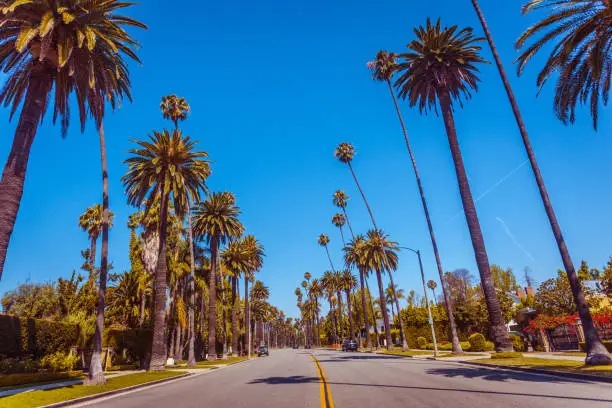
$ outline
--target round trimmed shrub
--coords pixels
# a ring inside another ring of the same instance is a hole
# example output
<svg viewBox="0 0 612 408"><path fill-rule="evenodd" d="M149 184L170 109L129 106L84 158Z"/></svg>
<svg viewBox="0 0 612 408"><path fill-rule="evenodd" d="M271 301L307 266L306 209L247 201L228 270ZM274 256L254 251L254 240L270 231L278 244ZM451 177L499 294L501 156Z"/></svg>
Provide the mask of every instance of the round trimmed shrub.
<svg viewBox="0 0 612 408"><path fill-rule="evenodd" d="M518 335L514 334L510 334L510 339L512 340L513 348L515 352L523 352L527 351L527 346L522 337Z"/></svg>
<svg viewBox="0 0 612 408"><path fill-rule="evenodd" d="M486 351L487 346L487 342L484 336L480 333L473 333L469 338L470 347L470 351L475 352L481 352Z"/></svg>
<svg viewBox="0 0 612 408"><path fill-rule="evenodd" d="M419 349L426 349L427 345L427 341L425 337L418 337L417 340L417 344Z"/></svg>

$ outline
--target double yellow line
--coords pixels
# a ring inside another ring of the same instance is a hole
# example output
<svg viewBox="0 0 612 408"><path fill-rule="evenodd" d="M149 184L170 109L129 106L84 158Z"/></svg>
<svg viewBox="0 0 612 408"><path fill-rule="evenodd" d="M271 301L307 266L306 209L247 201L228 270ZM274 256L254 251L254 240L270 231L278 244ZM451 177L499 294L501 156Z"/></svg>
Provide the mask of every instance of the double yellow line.
<svg viewBox="0 0 612 408"><path fill-rule="evenodd" d="M319 362L315 356L312 353L311 356L317 368L319 378L320 382L320 394L321 408L334 408L333 397L332 399L331 391L323 370Z"/></svg>

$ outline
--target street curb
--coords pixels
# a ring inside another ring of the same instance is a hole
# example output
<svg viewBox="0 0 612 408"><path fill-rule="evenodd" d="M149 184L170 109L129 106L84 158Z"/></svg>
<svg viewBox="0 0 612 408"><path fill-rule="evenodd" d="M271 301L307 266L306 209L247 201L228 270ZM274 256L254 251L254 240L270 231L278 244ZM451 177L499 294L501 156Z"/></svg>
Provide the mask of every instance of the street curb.
<svg viewBox="0 0 612 408"><path fill-rule="evenodd" d="M64 407L72 405L90 401L95 399L102 398L129 391L154 385L186 378L187 377L194 376L197 374L188 373L177 376L171 377L136 385L91 395L83 397L60 402L43 406L42 408L53 408Z"/></svg>
<svg viewBox="0 0 612 408"><path fill-rule="evenodd" d="M465 361L453 361L453 363L488 368L486 367L508 370L520 372L540 374L561 377L607 383L612 383L612 377L606 377L593 375L550 370L531 368L517 367L483 363L476 363Z"/></svg>

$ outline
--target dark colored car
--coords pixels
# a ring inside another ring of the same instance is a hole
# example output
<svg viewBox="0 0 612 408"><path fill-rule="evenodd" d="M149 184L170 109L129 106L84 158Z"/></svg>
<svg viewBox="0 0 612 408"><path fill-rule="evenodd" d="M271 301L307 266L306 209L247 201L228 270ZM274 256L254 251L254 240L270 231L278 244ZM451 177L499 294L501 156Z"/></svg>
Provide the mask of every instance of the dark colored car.
<svg viewBox="0 0 612 408"><path fill-rule="evenodd" d="M356 351L358 350L358 346L356 341L354 340L347 340L343 342L342 347L342 351L346 352L349 351Z"/></svg>
<svg viewBox="0 0 612 408"><path fill-rule="evenodd" d="M260 357L266 355L264 356L269 356L269 351L267 346L261 346L258 351L258 356Z"/></svg>

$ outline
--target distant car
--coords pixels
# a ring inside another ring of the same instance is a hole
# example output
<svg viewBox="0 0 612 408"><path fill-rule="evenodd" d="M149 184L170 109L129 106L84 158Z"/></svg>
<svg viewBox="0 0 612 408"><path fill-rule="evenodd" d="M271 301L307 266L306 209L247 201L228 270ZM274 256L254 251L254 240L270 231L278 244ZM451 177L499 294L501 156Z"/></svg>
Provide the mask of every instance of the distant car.
<svg viewBox="0 0 612 408"><path fill-rule="evenodd" d="M293 347L293 349L297 349L300 347L296 344L294 344Z"/></svg>
<svg viewBox="0 0 612 408"><path fill-rule="evenodd" d="M269 356L269 350L267 346L261 346L258 351L258 357L264 356Z"/></svg>
<svg viewBox="0 0 612 408"><path fill-rule="evenodd" d="M345 352L352 351L356 351L358 350L358 346L356 341L354 340L347 340L343 342L342 347L342 351Z"/></svg>

